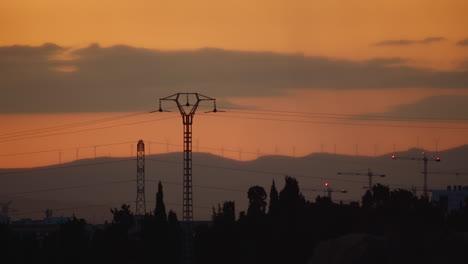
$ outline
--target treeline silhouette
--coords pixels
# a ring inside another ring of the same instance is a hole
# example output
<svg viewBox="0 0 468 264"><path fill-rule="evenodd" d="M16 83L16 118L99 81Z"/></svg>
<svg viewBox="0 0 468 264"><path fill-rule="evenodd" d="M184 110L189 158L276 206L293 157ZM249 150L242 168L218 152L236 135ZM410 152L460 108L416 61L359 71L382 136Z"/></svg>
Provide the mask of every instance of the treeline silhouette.
<svg viewBox="0 0 468 264"><path fill-rule="evenodd" d="M193 242L193 263L269 263L433 263L468 262L468 207L467 202L459 209L447 214L440 206L403 189L393 190L379 184L375 185L363 195L361 203L355 202L348 204L334 203L327 197L317 196L315 201L307 201L301 193L298 181L286 175L283 188L278 192L274 180L268 194L262 186L252 186L247 193L249 204L247 210L237 213L234 201L226 201L213 208L212 221L196 225ZM39 240L33 236L19 238L8 224L0 225L0 246L4 263L31 263L36 262L59 263L183 263L184 227L173 211L166 212L163 195L163 186L159 182L155 209L151 213L139 218L134 217L128 204L111 210L113 217L112 222L94 226L88 225L85 220L76 218L60 225L59 230Z"/></svg>

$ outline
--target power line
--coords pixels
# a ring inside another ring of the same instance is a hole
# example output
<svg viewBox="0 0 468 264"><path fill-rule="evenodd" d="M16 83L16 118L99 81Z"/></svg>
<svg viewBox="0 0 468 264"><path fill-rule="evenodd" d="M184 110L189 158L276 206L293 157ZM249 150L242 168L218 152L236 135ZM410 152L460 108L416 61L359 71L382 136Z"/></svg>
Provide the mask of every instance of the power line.
<svg viewBox="0 0 468 264"><path fill-rule="evenodd" d="M230 167L220 166L201 164L197 163L196 166L220 169L238 171L255 173L259 174L278 175L285 176L287 175L296 177L301 178L311 178L325 180L329 180L331 179L329 178L324 177L312 176L297 174L292 175L288 173L258 170L250 169L245 169ZM166 163L180 164L180 162L174 161L165 160L149 158L147 160ZM367 183L364 181L355 181L347 179L335 178L332 179L333 180L358 183Z"/></svg>
<svg viewBox="0 0 468 264"><path fill-rule="evenodd" d="M65 169L69 168L84 167L94 166L96 165L109 164L134 160L136 160L133 158L128 158L126 159L116 160L100 162L84 164L80 164L64 166L46 167L34 169L25 170L15 171L0 173L0 176L10 175L14 174L18 174L34 172L52 170Z"/></svg>
<svg viewBox="0 0 468 264"><path fill-rule="evenodd" d="M348 119L358 119L367 120L372 119L384 121L416 121L420 120L425 121L436 121L463 122L468 121L468 119L448 119L444 118L424 117L413 117L405 116L407 117L397 116L375 115L363 115L341 114L334 113L312 112L282 111L271 110L254 108L239 108L227 106L223 106L222 108L242 110L248 111L265 112L271 112L276 114L274 115L279 115L292 114L296 114L310 116L317 116L320 118L325 118ZM397 119L395 120L388 120L390 119ZM325 117L320 117L322 115Z"/></svg>
<svg viewBox="0 0 468 264"><path fill-rule="evenodd" d="M116 142L112 143L91 145L78 147L56 149L42 150L30 152L13 153L5 154L0 154L0 157L18 156L21 155L36 154L53 152L57 152L69 150L84 149L89 148L120 145L131 144L136 141L125 141L123 142ZM273 153L263 152L242 151L235 149L221 148L202 146L198 146L198 148L203 149L222 152L230 152L237 153L241 152L246 154L257 155L255 156L261 155L266 156L270 155L274 155ZM360 161L355 161L344 158L339 157L343 155L336 155L335 153L334 158L318 157L314 157L314 159L323 160L336 160L352 162L358 162ZM155 144L172 146L179 147L184 146L181 144L177 144L165 142L157 141L146 141L150 144ZM300 158L308 157L308 155L305 156ZM346 155L343 156L346 157Z"/></svg>
<svg viewBox="0 0 468 264"><path fill-rule="evenodd" d="M2 196L10 197L14 197L21 196L25 194L32 194L37 193L52 192L65 190L86 188L98 186L112 184L117 184L124 183L133 182L136 180L126 180L122 181L115 181L99 183L94 184L80 185L69 186L53 188L45 189L41 189L28 191L13 193L2 194Z"/></svg>
<svg viewBox="0 0 468 264"><path fill-rule="evenodd" d="M361 121L359 120L366 121L373 121L396 122L440 122L461 123L458 121L453 120L437 119L410 119L410 120L390 118L384 119L386 118L370 117L363 118L361 117L355 117L351 115L344 115L343 117L337 116L324 116L316 115L318 116L310 115L287 114L277 113L263 113L247 111L229 111L229 113L266 116L273 116L294 117L311 119L331 119L342 120ZM468 121L467 119L463 121Z"/></svg>
<svg viewBox="0 0 468 264"><path fill-rule="evenodd" d="M17 141L20 140L45 137L60 135L77 133L96 130L105 129L124 126L133 125L158 121L161 121L169 119L176 118L177 117L165 117L167 118L162 118L158 119L141 121L130 123L120 124L103 127L85 129L74 131L62 132L53 134L39 135L32 136L19 138L16 138L8 140L0 140L0 143L7 142Z"/></svg>
<svg viewBox="0 0 468 264"><path fill-rule="evenodd" d="M134 113L130 114L104 118L81 122L56 126L27 130L15 132L7 133L0 135L0 139L4 139L6 138L13 137L24 136L32 134L46 132L50 131L66 129L79 126L91 125L93 124L112 121L136 116L144 114L146 114L149 112L137 112L139 113Z"/></svg>
<svg viewBox="0 0 468 264"><path fill-rule="evenodd" d="M453 130L461 130L468 129L468 127L448 127L426 126L421 126L399 125L390 125L380 124L358 123L353 123L335 122L313 121L301 120L287 119L265 118L249 117L229 115L207 115L205 116L224 117L230 118L247 119L255 120L272 121L290 122L303 123L317 124L334 125L361 126L370 127L384 127L407 128L419 128L430 129ZM204 113L199 115L205 115Z"/></svg>
<svg viewBox="0 0 468 264"><path fill-rule="evenodd" d="M84 185L78 185L53 188L36 190L21 192L4 194L3 196L10 197L16 197L24 194L28 194L46 192L52 192L65 190L85 188L111 184L117 184L124 183L135 182L135 180L125 180L121 181L115 181ZM131 203L136 201L124 201L122 202L109 203L101 204L95 204L83 206L62 208L51 209L57 211L80 209L95 207L107 206L111 204ZM218 187L208 186L194 185L195 187L212 189L221 190L237 191L244 192L243 190L235 189L222 188ZM31 211L27 212L17 213L17 215L35 213L42 213L42 211ZM181 183L162 181L164 184L181 185ZM182 204L170 203L166 203L169 205L173 205L182 206ZM196 206L202 208L207 208L211 209L211 207L203 206ZM154 180L147 180L150 182L159 182ZM154 202L152 201L148 201L149 203Z"/></svg>
<svg viewBox="0 0 468 264"><path fill-rule="evenodd" d="M55 152L68 150L72 150L90 148L97 147L110 146L128 144L136 142L134 141L124 141L126 142L121 142L102 144L98 144L94 145L77 147L71 148L64 148L47 150L43 150L31 152L14 153L6 154L1 154L0 156L15 156L31 154L37 154L42 153Z"/></svg>
<svg viewBox="0 0 468 264"><path fill-rule="evenodd" d="M254 155L260 154L257 152L253 152L236 150L223 148L207 147L201 146L197 146L197 148L211 150L224 151L229 152L233 152L237 153L240 152L250 154L256 154ZM149 143L156 144L164 145L175 146L180 147L184 145L180 144L177 144L164 142L156 141L149 141ZM259 153L261 154L265 154L266 153Z"/></svg>
<svg viewBox="0 0 468 264"><path fill-rule="evenodd" d="M225 191L229 191L243 193L247 193L247 192L250 187L246 187L246 189L244 190L240 189L228 188L212 186L202 185L193 185L193 186L198 188L216 190ZM163 184L176 185L182 185L181 183L175 182L161 181ZM319 191L321 192L325 190L322 190L310 188L303 188L300 190L307 191ZM160 181L153 180L147 180L150 182L158 182Z"/></svg>
<svg viewBox="0 0 468 264"><path fill-rule="evenodd" d="M68 148L64 149L62 148L60 149L46 150L31 152L16 153L4 154L0 155L1 156L11 156L31 154L41 153L54 152L77 149L78 148ZM117 142L113 143L101 144L87 146L79 147L80 149L106 146L110 146L128 144L134 143L134 141L127 141L123 142ZM229 149L223 148L207 147L199 146L200 149L214 150L219 151L235 152L236 153L241 151L239 150ZM314 159L319 160L338 160L350 162L360 162L358 161L352 160L345 158L339 158L339 156L334 158L318 157L314 157ZM177 146L179 147L183 145L179 144L174 144L156 141L146 141L152 144L159 144L164 145L164 144L173 146ZM270 153L262 153L256 152L242 151L242 153L252 154L259 155L257 154L268 155L274 155Z"/></svg>
<svg viewBox="0 0 468 264"><path fill-rule="evenodd" d="M50 210L57 211L65 211L85 209L99 207L104 207L119 204L119 205L124 204L131 204L136 201L132 201L128 200L127 201L113 202L98 204L92 204L81 206L68 207L54 208ZM222 190L245 192L245 191L237 189L224 188L220 188L212 186L208 186L194 185L194 187L213 189ZM18 213L15 213L15 215L23 215L39 213L43 213L43 210L37 210L35 211L30 211ZM304 188L303 191L323 192L323 190ZM212 210L213 206L193 206L197 208L208 209ZM181 185L181 183L162 181L163 183L168 184ZM183 206L179 203L172 203L168 202L167 205L178 206ZM307 196L305 197L310 200L314 200L315 198ZM356 200L347 200L339 199L345 201L358 201ZM158 181L152 180L148 180L151 182L156 182ZM150 203L154 203L154 201L147 201ZM121 181L124 182L126 181Z"/></svg>
<svg viewBox="0 0 468 264"><path fill-rule="evenodd" d="M129 204L135 201L122 201L120 202L113 202L101 204L91 204L83 206L68 207L60 208L51 208L51 210L56 211L66 211L73 210L90 208L97 207L105 207L110 205L119 204ZM43 213L43 211L26 211L28 212L15 213L15 215L21 215L39 213Z"/></svg>
<svg viewBox="0 0 468 264"><path fill-rule="evenodd" d="M24 173L40 171L53 169L70 168L85 166L89 166L103 164L125 161L133 160L135 159L125 159L123 160L111 161L87 164L75 165L66 166L52 167L36 169L28 170L24 170L11 172L1 173L0 176L3 175L13 174L20 173ZM265 171L248 169L244 169L228 167L209 165L200 164L196 164L197 166L213 168L217 168L230 170L241 171L256 173L264 174L281 175L285 175L289 173L282 173ZM333 180L342 181L352 182L357 183L365 183L362 181L356 181L347 179L333 178ZM331 180L329 178L321 177L314 177L303 175L297 175L297 177L312 178L327 180ZM171 161L165 160L160 160L152 159L153 161L169 163L180 164L180 162ZM202 188L204 187L199 186Z"/></svg>
<svg viewBox="0 0 468 264"><path fill-rule="evenodd" d="M194 183L193 187L208 189L219 190L225 191L240 192L244 193L247 191L239 189L227 188L213 186L199 185L195 185ZM173 185L182 186L182 183L177 182L161 181L161 183L166 184ZM157 180L147 180L147 182L160 182Z"/></svg>
<svg viewBox="0 0 468 264"><path fill-rule="evenodd" d="M198 148L202 149L218 151L222 152L226 151L227 152L242 153L254 155L259 156L257 155L270 156L278 156L277 154L264 152L254 152L241 150L222 148L200 146L199 146L198 147ZM350 157L351 156L341 155L332 154L328 153L334 156L334 158L318 157L314 157L314 159L321 160L336 160L352 162L358 162L360 161L356 161L345 158L340 158L340 156L346 157ZM156 144L174 146L180 147L184 145L157 141L146 141L152 144ZM310 155L312 155L312 153L302 157L300 157L300 159L304 158ZM362 156L365 157L367 156Z"/></svg>
<svg viewBox="0 0 468 264"><path fill-rule="evenodd" d="M135 203L135 201L127 200L128 201L113 202L98 204L90 204L82 206L67 207L57 208L51 208L51 210L56 211L66 211L84 209L92 208L97 207L107 207L107 206L119 204L119 205L126 204L131 205L129 204ZM43 211L41 210L38 210L34 211L29 211L18 213L13 214L15 215L23 215L39 213L43 213ZM182 204L176 203L171 203L169 202L164 204L175 206L182 206ZM210 206L195 206L193 207L207 209L212 209L212 207ZM152 201L147 201L150 203L155 203Z"/></svg>
<svg viewBox="0 0 468 264"><path fill-rule="evenodd" d="M10 193L4 194L4 196L11 197L19 196L19 195L36 193L49 192L59 191L72 189L76 189L93 187L103 185L112 184L116 184L132 182L136 180L125 180L123 181L116 181L100 183L95 184L79 185L61 187L44 189L34 190L14 193ZM201 185L193 185L194 187L201 188L228 191L240 192L244 193L245 190L229 188ZM100 163L95 163L91 164L74 166L58 167L59 168L66 168L86 166L91 165L106 164L112 162L102 162ZM178 185L183 185L177 182L161 181L165 184ZM23 173L34 171L34 172L38 170L29 170L27 171L20 171ZM157 182L159 181L153 180L146 180L149 182ZM229 170L234 168L222 167ZM219 168L219 165L214 167ZM250 173L254 170L249 170ZM263 172L266 173L272 173L270 172ZM254 171L258 173L260 171ZM209 166L212 167L214 166ZM283 175L285 174L280 174Z"/></svg>
<svg viewBox="0 0 468 264"><path fill-rule="evenodd" d="M88 164L83 164L67 166L52 167L29 170L26 170L10 172L0 174L1 175L6 175L20 173L24 173L56 169L70 168L96 165L113 163L133 160L135 159L125 159L123 160L111 161L94 163ZM280 176L288 175L288 173L276 172L259 170L247 169L235 168L231 167L219 166L200 164L196 164L197 166L204 167L222 169L238 171L272 175L282 175ZM10 195L14 195L30 193L54 191L61 190L77 188L85 188L90 187L95 185L81 185L77 186L71 186L48 189L40 190L36 190L13 194L7 194ZM306 178L311 178L327 180L332 180L348 182L361 183L366 183L363 181L358 181L346 179L336 178L329 178L296 174L291 176ZM215 189L220 190L231 191L244 192L243 190L237 189L219 187L211 186L197 185L193 185L199 188ZM157 159L147 159L153 161L160 162L180 164L180 162L174 161L165 160ZM170 184L179 184L181 183L168 182L164 182ZM123 182L131 182L129 181L120 181ZM120 183L119 181L114 183Z"/></svg>
<svg viewBox="0 0 468 264"><path fill-rule="evenodd" d="M78 185L59 187L54 188L42 189L12 193L8 193L1 195L7 197L14 197L21 196L25 194L29 194L60 191L66 190L87 188L111 184L119 184L124 183L135 182L135 180L123 180L121 181L114 181L92 184L82 185ZM245 193L246 191L242 189L227 188L221 187L212 186L204 185L192 185L197 188L217 190L226 191ZM160 181L164 184L174 185L181 186L183 183L166 181ZM158 180L154 180L148 179L147 182L159 182ZM310 189L303 189L306 190L312 190ZM247 190L250 187L246 187Z"/></svg>

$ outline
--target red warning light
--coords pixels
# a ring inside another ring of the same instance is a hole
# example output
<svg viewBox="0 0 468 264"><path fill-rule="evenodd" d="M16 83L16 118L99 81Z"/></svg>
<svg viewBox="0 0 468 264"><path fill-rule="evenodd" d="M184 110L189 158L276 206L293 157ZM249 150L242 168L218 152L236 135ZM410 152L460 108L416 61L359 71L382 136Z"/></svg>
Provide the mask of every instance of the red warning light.
<svg viewBox="0 0 468 264"><path fill-rule="evenodd" d="M392 157L391 155L392 159L396 159L396 155L392 155Z"/></svg>
<svg viewBox="0 0 468 264"><path fill-rule="evenodd" d="M441 161L440 157L437 157L435 160L435 161L440 162Z"/></svg>
<svg viewBox="0 0 468 264"><path fill-rule="evenodd" d="M327 182L324 184L327 188L329 185L329 183Z"/></svg>
<svg viewBox="0 0 468 264"><path fill-rule="evenodd" d="M425 155L425 152L420 153L423 155Z"/></svg>

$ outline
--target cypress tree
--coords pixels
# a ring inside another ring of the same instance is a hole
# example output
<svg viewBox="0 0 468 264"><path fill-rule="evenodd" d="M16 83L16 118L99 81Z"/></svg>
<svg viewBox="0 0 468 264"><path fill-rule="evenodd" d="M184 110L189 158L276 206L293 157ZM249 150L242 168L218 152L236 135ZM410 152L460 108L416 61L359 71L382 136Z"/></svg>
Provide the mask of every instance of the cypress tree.
<svg viewBox="0 0 468 264"><path fill-rule="evenodd" d="M275 185L275 181L273 179L270 193L270 197L268 214L272 215L276 214L278 205L278 192Z"/></svg>
<svg viewBox="0 0 468 264"><path fill-rule="evenodd" d="M158 190L156 194L156 202L155 213L155 217L158 222L167 222L167 217L166 210L163 198L163 187L161 181L159 181L158 186Z"/></svg>

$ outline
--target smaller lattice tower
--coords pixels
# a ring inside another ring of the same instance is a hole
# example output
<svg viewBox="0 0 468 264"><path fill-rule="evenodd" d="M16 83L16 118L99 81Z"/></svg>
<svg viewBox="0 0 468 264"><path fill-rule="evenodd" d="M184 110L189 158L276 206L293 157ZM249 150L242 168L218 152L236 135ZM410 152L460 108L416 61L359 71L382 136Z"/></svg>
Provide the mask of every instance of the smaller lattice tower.
<svg viewBox="0 0 468 264"><path fill-rule="evenodd" d="M139 140L137 146L137 190L136 205L135 214L138 216L142 216L146 214L145 193L145 149L143 140Z"/></svg>

